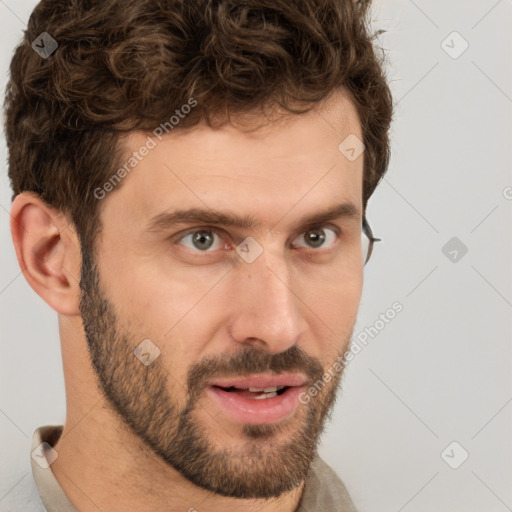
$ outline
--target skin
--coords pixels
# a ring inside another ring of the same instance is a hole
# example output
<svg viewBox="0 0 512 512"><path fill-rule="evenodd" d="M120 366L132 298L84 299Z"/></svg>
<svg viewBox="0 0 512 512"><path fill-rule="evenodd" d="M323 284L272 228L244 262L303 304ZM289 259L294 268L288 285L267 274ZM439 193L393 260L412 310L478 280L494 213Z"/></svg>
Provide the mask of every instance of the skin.
<svg viewBox="0 0 512 512"><path fill-rule="evenodd" d="M363 284L361 244L363 156L349 162L337 147L351 133L363 138L355 107L344 94L336 94L304 115L287 115L252 132L229 124L217 131L202 125L168 134L102 202L102 232L95 249L82 252L73 226L64 214L46 205L34 193L21 193L13 202L11 228L18 261L29 284L59 315L67 410L63 433L55 447L59 456L50 467L71 502L81 511L292 511L296 510L303 491L305 477L341 381L340 371L318 393L283 421L272 425L243 425L225 414L204 392L207 378L248 375L273 368L274 373L304 373L311 385L347 350L356 320ZM163 230L147 230L148 221L157 214L190 207L206 207L254 217L262 223L258 230L190 224ZM335 219L320 227L327 238L320 248L308 244L300 218L341 202L353 202L360 216ZM249 235L264 249L256 260L247 264L234 250ZM146 338L161 350L157 359L145 367L132 352ZM202 252L186 232L209 230L212 246ZM124 142L128 156L143 145L148 134L132 132Z"/></svg>

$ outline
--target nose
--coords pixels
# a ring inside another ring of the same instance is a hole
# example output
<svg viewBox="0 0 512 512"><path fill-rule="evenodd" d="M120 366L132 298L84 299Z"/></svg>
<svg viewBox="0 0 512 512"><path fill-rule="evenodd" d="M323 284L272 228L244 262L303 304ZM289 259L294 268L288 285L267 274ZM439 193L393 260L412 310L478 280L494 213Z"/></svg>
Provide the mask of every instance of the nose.
<svg viewBox="0 0 512 512"><path fill-rule="evenodd" d="M298 342L307 328L307 322L301 313L306 307L301 299L299 291L294 289L296 282L292 283L288 265L281 255L272 254L269 249L265 249L259 257L251 263L241 261L233 276L236 291L233 295L236 302L230 327L231 336L237 342L267 351L273 354L281 352L286 350Z"/></svg>

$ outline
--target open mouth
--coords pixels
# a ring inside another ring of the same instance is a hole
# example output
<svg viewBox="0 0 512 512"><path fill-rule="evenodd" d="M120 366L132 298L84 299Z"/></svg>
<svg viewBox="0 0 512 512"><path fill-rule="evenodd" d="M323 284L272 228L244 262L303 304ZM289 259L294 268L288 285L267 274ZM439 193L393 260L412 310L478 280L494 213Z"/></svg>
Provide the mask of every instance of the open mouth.
<svg viewBox="0 0 512 512"><path fill-rule="evenodd" d="M255 375L250 377L223 379L219 379L210 383L207 389L207 394L217 405L226 416L238 422L257 424L267 424L280 422L294 415L299 405L299 395L304 391L306 380L304 376L298 375Z"/></svg>
<svg viewBox="0 0 512 512"><path fill-rule="evenodd" d="M246 398L257 400L262 400L279 396L285 393L291 386L277 386L265 388L256 388L252 387L248 388L238 388L234 386L225 387L217 386L212 387L218 388L226 392L233 393L241 397Z"/></svg>

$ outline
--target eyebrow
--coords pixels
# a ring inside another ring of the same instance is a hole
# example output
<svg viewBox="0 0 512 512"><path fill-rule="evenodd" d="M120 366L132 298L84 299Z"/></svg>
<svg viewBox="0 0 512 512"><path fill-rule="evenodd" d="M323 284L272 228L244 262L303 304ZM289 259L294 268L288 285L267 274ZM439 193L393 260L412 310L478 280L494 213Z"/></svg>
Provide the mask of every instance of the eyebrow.
<svg viewBox="0 0 512 512"><path fill-rule="evenodd" d="M261 227L261 222L251 215L241 216L229 212L225 212L212 209L191 208L161 213L151 218L147 226L147 230L151 232L167 230L177 225L186 224L201 223L243 229L256 229ZM341 218L346 218L356 220L361 219L361 213L358 207L351 202L344 202L319 211L313 214L305 215L299 220L298 224L305 227L316 224L321 224L333 220Z"/></svg>

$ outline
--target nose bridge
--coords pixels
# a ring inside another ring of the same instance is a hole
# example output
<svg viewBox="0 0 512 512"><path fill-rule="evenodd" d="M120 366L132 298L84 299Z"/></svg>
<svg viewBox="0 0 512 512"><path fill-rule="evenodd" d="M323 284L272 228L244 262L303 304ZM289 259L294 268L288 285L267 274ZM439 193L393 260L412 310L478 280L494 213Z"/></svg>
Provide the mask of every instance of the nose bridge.
<svg viewBox="0 0 512 512"><path fill-rule="evenodd" d="M306 322L301 314L300 301L293 288L296 283L292 282L292 274L283 252L267 246L256 260L251 263L241 262L237 270L238 292L239 301L232 326L232 335L237 341L246 343L253 339L258 339L260 344L264 343L271 352L279 352L285 350L297 342L306 327Z"/></svg>

